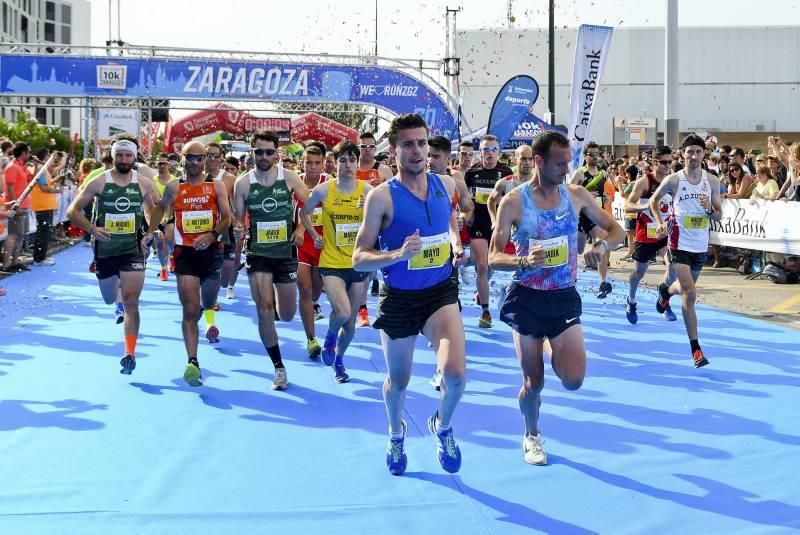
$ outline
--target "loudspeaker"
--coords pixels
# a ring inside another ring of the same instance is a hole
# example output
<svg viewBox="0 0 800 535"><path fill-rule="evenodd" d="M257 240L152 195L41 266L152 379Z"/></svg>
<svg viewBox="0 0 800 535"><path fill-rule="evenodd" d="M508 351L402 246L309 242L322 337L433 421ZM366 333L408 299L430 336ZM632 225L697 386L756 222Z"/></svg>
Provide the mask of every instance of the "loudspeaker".
<svg viewBox="0 0 800 535"><path fill-rule="evenodd" d="M169 108L153 108L151 112L152 120L154 122L169 122Z"/></svg>

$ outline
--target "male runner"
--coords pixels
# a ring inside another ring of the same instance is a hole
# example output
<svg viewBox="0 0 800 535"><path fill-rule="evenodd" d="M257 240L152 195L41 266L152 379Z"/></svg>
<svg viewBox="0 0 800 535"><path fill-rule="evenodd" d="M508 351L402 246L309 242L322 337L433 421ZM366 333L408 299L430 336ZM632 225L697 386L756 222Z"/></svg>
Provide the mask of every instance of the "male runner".
<svg viewBox="0 0 800 535"><path fill-rule="evenodd" d="M686 168L665 178L650 198L650 210L654 217L657 237L668 236L668 258L678 279L670 285L659 283L656 308L659 313L664 313L672 295L678 294L682 295L682 308L684 321L690 341L693 361L696 369L709 363L698 342L697 316L695 311L696 283L707 256L709 236L709 217L719 220L722 214L719 178L702 169L705 145L703 138L693 134L686 137L681 146L686 164ZM662 198L668 194L672 196L672 217L667 220L668 229L659 207Z"/></svg>
<svg viewBox="0 0 800 535"><path fill-rule="evenodd" d="M226 171L223 166L224 160L224 152L218 143L212 142L206 145L206 171L213 181L221 181L225 186L229 199L233 199L233 190L237 177L233 174ZM221 288L225 288L227 295L235 271L238 266L236 252L237 244L233 237L233 229L231 225L228 231L221 236L220 240L224 247L223 254L224 258L222 270L220 276L220 282ZM218 301L215 305L215 310L219 310Z"/></svg>
<svg viewBox="0 0 800 535"><path fill-rule="evenodd" d="M416 338L420 332L435 344L439 368L444 371L439 408L428 420L428 428L436 439L438 460L445 471L455 474L461 467L461 452L453 436L451 418L465 387L465 342L463 326L458 306L458 288L451 276L453 265L463 261L463 248L460 243L455 215L451 206L456 184L449 177L425 172L428 147L428 127L417 113L396 117L389 128L390 150L396 157L400 174L368 194L364 223L359 231L353 258L356 269L366 271L382 268L385 281L374 327L380 330L388 372L383 389L389 424L390 435L386 463L392 475L404 474L407 464L404 442L407 426L401 418L407 385L410 379ZM380 239L380 250L374 247L376 239Z"/></svg>
<svg viewBox="0 0 800 535"><path fill-rule="evenodd" d="M492 233L492 223L488 208L489 198L498 180L513 173L509 167L498 163L499 152L500 148L496 137L488 134L482 137L480 141L481 160L466 172L465 181L472 194L475 207L469 229L471 256L476 267L478 298L482 311L478 324L482 328L492 328L492 322L491 315L489 311L489 289L490 269L488 259L488 248Z"/></svg>
<svg viewBox="0 0 800 535"><path fill-rule="evenodd" d="M180 301L183 309L182 331L188 359L183 378L191 387L202 386L202 375L197 357L198 337L198 321L202 313L208 325L206 337L211 344L219 341L219 329L215 326L213 309L220 287L220 273L223 261L223 245L218 239L228 228L232 218L225 186L222 182L207 182L208 176L204 172L206 150L203 144L192 141L184 145L184 181L170 181L165 189L163 197L153 211L152 221L160 221L166 209L173 208L175 220L174 246L175 270ZM146 243L150 240L155 229L151 227L144 239Z"/></svg>
<svg viewBox="0 0 800 535"><path fill-rule="evenodd" d="M322 281L319 271L319 264L320 250L315 247L314 238L305 230L304 238L298 248L297 284L299 292L300 314L307 341L307 351L309 359L319 357L322 349L315 336L314 320L324 318L318 303L322 288ZM305 172L300 175L309 191L331 178L327 174L322 173L326 152L324 145L315 143L307 146L303 154L302 161ZM312 213L311 220L317 234L322 236L322 207L317 205ZM297 210L303 209L303 202L296 197Z"/></svg>
<svg viewBox="0 0 800 535"><path fill-rule="evenodd" d="M584 257L588 267L605 260L608 251L623 241L624 232L610 215L602 210L586 189L580 186L562 184L572 155L568 139L558 132L547 132L536 139L532 148L536 168L532 180L508 194L500 203L497 224L491 246L490 260L493 268L514 271L511 284L502 306L500 318L512 328L515 347L523 375L523 385L519 393L519 402L525 425L523 444L524 458L529 464L544 465L547 459L538 423L544 377L543 344L548 338L551 348L551 358L553 369L567 390L576 390L581 387L585 376L586 358L580 318L582 310L580 297L576 289L578 216L584 214L608 233L608 240L598 240ZM509 238L515 243L516 255L507 254L504 250Z"/></svg>
<svg viewBox="0 0 800 535"><path fill-rule="evenodd" d="M473 163L473 144L469 141L462 141L458 147L458 167L451 169L451 175L455 178L459 178L464 179L467 171L470 169Z"/></svg>
<svg viewBox="0 0 800 535"><path fill-rule="evenodd" d="M303 238L303 228L294 226L293 194L302 202L308 199L308 190L300 177L292 171L284 169L280 164L277 152L279 137L274 131L259 131L252 136L251 142L256 168L238 178L235 185L234 209L236 216L235 239L240 240L245 236L246 214L249 218L249 235L246 248L246 265L252 296L257 308L259 332L262 342L275 368L275 374L272 389L285 390L288 386L287 372L282 361L275 323L276 314L283 321L291 321L295 313L297 301L297 244Z"/></svg>
<svg viewBox="0 0 800 535"><path fill-rule="evenodd" d="M321 250L319 269L328 299L332 307L329 319L329 328L325 338L321 355L324 365L333 366L337 384L350 381L343 363L343 356L354 334L357 306L364 297L364 288L367 274L353 269L352 256L358 230L363 220L364 202L365 196L372 188L367 181L355 179L361 150L352 141L346 140L336 145L332 151L337 162L337 178L327 181L316 186L300 212L301 221L314 241L316 247ZM323 235L317 233L310 218L315 208L322 205Z"/></svg>
<svg viewBox="0 0 800 535"><path fill-rule="evenodd" d="M570 180L570 184L581 185L593 195L599 207L603 208L612 201L606 199L605 190L606 182L608 178L604 170L598 167L601 155L599 145L594 142L589 142L584 149L584 154L586 165L577 169ZM581 214L579 223L578 248L579 255L583 253L587 238L590 234L594 240L606 238L605 234L585 215ZM598 298L603 299L607 297L613 289L611 284L606 280L608 272L608 258L603 262L596 263L600 281Z"/></svg>
<svg viewBox="0 0 800 535"><path fill-rule="evenodd" d="M637 214L634 247L632 257L635 263L634 268L629 278L629 295L626 300L626 317L631 324L636 324L638 320L636 293L640 282L647 271L652 260L659 256L665 259L666 267L663 279L663 284L670 285L675 279L675 273L666 257L667 237L657 238L656 233L656 224L650 211L649 202L654 192L666 177L671 174L672 152L671 147L663 146L656 150L654 156L656 168L654 173L648 173L636 181L625 205L626 212ZM663 218L668 217L671 207L671 197L666 194L657 207ZM678 319L667 303L662 316L669 322Z"/></svg>
<svg viewBox="0 0 800 535"><path fill-rule="evenodd" d="M389 167L375 160L376 148L376 140L373 133L369 132L363 132L359 137L359 148L361 152L358 169L356 173L356 179L368 181L371 186L374 187L385 181L392 176L392 172ZM364 293L358 313L358 319L357 323L359 327L368 327L370 324L367 306L367 294L370 290L370 284L372 295L378 296L378 282L376 276L378 272L371 272L367 282L364 286Z"/></svg>
<svg viewBox="0 0 800 535"><path fill-rule="evenodd" d="M140 322L139 301L144 282L145 260L148 251L141 241L144 211L152 208L159 195L153 180L138 173L133 167L138 150L136 144L127 139L118 139L113 143L111 151L114 162L114 167L86 185L69 206L67 214L70 221L84 230L94 238L95 272L105 304L114 304L120 290L125 311L124 320L124 355L120 363L122 367L120 373L130 375L136 366L135 352ZM94 221L90 222L83 214L83 208L96 199L96 211Z"/></svg>
<svg viewBox="0 0 800 535"><path fill-rule="evenodd" d="M168 276L169 260L172 258L174 223L169 221L172 214L167 213L162 220L158 224L157 231L154 235L155 241L154 247L156 249L161 269L159 275L160 281L168 281ZM167 184L173 180L177 180L177 178L169 172L169 160L166 153L161 153L157 160L157 168L158 174L155 180L155 185L159 193L159 198L162 197Z"/></svg>

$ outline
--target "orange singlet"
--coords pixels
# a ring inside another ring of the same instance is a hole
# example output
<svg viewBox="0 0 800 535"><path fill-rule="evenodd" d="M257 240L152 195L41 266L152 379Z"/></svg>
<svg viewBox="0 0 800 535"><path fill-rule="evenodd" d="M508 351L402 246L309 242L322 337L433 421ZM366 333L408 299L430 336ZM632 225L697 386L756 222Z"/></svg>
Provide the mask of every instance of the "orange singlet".
<svg viewBox="0 0 800 535"><path fill-rule="evenodd" d="M194 186L184 182L180 184L174 206L176 231L175 236L175 245L192 247L195 238L204 233L211 232L220 220L220 214L217 202L217 195L214 183L210 182L204 182Z"/></svg>

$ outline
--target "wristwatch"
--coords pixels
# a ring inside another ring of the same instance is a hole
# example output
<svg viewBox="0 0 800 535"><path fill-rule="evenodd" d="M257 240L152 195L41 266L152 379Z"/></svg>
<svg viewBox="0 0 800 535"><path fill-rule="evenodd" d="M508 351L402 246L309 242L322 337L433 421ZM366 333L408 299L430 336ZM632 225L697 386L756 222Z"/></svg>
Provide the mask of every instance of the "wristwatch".
<svg viewBox="0 0 800 535"><path fill-rule="evenodd" d="M219 233L216 229L211 229L213 230L209 232L214 236L215 240L218 239L220 234Z"/></svg>
<svg viewBox="0 0 800 535"><path fill-rule="evenodd" d="M605 246L604 247L607 253L609 251L609 247L607 241L603 239L599 240L597 240L594 245L596 246L599 245Z"/></svg>

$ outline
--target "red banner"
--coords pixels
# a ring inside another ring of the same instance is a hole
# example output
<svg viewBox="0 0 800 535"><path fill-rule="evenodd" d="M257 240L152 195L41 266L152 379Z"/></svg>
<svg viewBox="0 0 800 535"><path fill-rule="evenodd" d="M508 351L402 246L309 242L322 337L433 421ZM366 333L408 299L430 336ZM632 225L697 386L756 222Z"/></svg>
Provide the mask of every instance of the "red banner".
<svg viewBox="0 0 800 535"><path fill-rule="evenodd" d="M337 122L314 113L307 113L296 118L292 119L292 137L294 141L318 140L328 145L334 145L346 138L357 143L358 137L358 131Z"/></svg>

